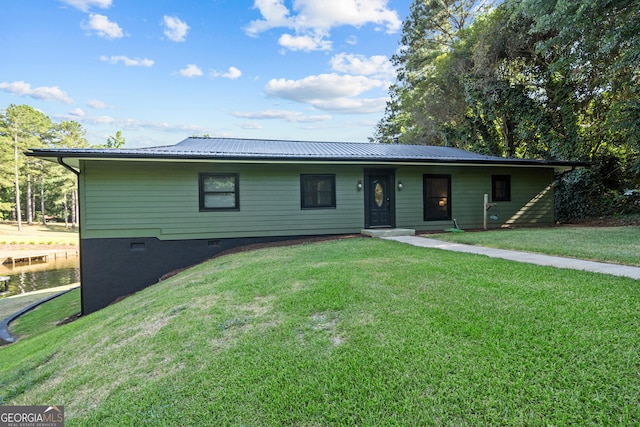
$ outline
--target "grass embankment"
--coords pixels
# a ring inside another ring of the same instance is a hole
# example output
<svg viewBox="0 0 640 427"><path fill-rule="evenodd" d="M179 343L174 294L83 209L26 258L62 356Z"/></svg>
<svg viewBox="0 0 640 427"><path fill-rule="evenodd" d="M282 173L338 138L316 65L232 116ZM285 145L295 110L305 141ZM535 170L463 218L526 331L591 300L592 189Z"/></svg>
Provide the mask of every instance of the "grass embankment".
<svg viewBox="0 0 640 427"><path fill-rule="evenodd" d="M640 288L636 280L536 266L478 256L425 249L377 239L351 239L310 245L259 250L217 258L182 273L90 316L0 349L0 404L64 404L68 425L252 425L633 425L640 422Z"/></svg>
<svg viewBox="0 0 640 427"><path fill-rule="evenodd" d="M26 315L20 317L10 324L10 330L12 334L20 339L24 339L30 336L44 333L56 327L59 322L80 312L80 290L76 289L69 292L35 308ZM50 293L45 295L39 295L39 300L52 295Z"/></svg>
<svg viewBox="0 0 640 427"><path fill-rule="evenodd" d="M494 230L483 232L451 233L436 234L431 237L452 242L507 249L541 253L589 260L640 266L640 227L636 226L614 227L584 227L561 226L549 228L529 228Z"/></svg>

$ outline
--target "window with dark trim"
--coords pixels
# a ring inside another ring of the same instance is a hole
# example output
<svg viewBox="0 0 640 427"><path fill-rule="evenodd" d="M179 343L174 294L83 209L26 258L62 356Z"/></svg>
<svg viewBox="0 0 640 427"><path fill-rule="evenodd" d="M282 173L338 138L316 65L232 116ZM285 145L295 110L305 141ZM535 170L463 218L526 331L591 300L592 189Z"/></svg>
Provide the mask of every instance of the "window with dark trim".
<svg viewBox="0 0 640 427"><path fill-rule="evenodd" d="M327 208L336 208L335 174L302 174L300 177L301 201L301 209Z"/></svg>
<svg viewBox="0 0 640 427"><path fill-rule="evenodd" d="M239 178L238 174L221 174L199 173L199 202L201 211L230 210L239 210Z"/></svg>
<svg viewBox="0 0 640 427"><path fill-rule="evenodd" d="M423 185L424 221L451 220L451 175L423 175Z"/></svg>
<svg viewBox="0 0 640 427"><path fill-rule="evenodd" d="M511 201L511 175L492 175L492 201Z"/></svg>

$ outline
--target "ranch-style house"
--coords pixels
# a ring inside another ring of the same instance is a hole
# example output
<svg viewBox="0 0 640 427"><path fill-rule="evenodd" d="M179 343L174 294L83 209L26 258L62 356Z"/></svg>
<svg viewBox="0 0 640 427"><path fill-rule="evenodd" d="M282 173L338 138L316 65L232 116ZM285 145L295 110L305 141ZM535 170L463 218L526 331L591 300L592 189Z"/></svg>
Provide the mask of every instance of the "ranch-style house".
<svg viewBox="0 0 640 427"><path fill-rule="evenodd" d="M548 224L554 224L553 177L579 165L574 162L517 159L488 156L448 147L362 143L318 142L192 137L172 146L132 149L74 149L33 148L26 155L57 162L76 173L79 179L82 314L94 312L122 297L154 284L166 273L198 263L228 249L244 245L312 236L354 234L366 230L403 228L419 232L459 227L463 229Z"/></svg>

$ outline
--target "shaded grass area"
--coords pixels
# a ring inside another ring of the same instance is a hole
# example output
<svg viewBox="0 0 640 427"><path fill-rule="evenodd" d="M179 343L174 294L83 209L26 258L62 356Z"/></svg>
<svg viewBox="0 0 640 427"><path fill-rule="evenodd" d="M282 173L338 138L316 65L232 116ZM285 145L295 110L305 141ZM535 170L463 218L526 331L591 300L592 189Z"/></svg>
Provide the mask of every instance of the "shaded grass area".
<svg viewBox="0 0 640 427"><path fill-rule="evenodd" d="M9 330L11 334L19 339L24 339L27 337L44 333L55 328L57 324L67 318L80 312L80 289L75 289L35 308L26 315L21 316L9 325ZM40 295L40 299L46 298L47 295Z"/></svg>
<svg viewBox="0 0 640 427"><path fill-rule="evenodd" d="M241 425L262 426L285 425L633 425L640 422L640 289L636 280L535 266L479 256L438 251L373 239L351 239L300 246L268 249L220 257L186 271L90 316L0 349L0 404L64 404L68 425Z"/></svg>
<svg viewBox="0 0 640 427"><path fill-rule="evenodd" d="M482 246L541 253L597 261L640 266L640 227L636 226L612 227L584 227L561 226L548 228L529 228L494 230L478 232L436 234L430 237L453 242Z"/></svg>
<svg viewBox="0 0 640 427"><path fill-rule="evenodd" d="M26 295L10 298L0 298L0 320L3 320L11 315L32 304L54 294L55 292L49 293L42 293L36 294Z"/></svg>

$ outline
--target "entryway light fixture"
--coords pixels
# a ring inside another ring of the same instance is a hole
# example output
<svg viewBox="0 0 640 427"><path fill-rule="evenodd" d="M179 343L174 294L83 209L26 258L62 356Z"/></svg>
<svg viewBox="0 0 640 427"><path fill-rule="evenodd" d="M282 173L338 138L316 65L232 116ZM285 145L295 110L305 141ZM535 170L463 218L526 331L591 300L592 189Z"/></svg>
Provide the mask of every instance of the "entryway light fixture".
<svg viewBox="0 0 640 427"><path fill-rule="evenodd" d="M358 191L362 190L362 181L360 180L358 180L357 185L357 189Z"/></svg>
<svg viewBox="0 0 640 427"><path fill-rule="evenodd" d="M403 181L398 181L398 182L397 186L399 190L402 190L404 187L403 183L401 182Z"/></svg>

